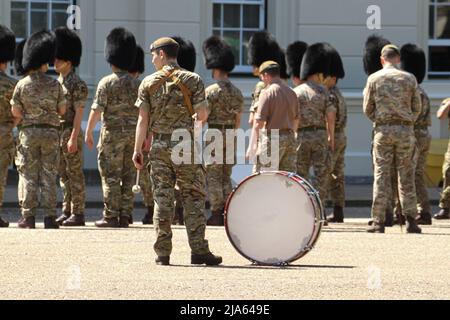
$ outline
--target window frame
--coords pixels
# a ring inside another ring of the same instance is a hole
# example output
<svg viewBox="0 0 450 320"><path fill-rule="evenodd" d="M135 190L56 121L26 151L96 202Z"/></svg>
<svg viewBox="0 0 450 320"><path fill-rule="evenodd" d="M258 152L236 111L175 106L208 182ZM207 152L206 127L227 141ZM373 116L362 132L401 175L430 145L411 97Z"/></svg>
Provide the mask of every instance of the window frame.
<svg viewBox="0 0 450 320"><path fill-rule="evenodd" d="M431 19L431 9L433 9L434 16L433 19L433 34L431 34L431 30L429 30L428 35L428 49L429 59L431 62L431 48L436 47L450 47L450 38L446 39L436 39L437 14L437 7L448 7L450 10L450 2L438 2L435 0L430 0L428 4L428 13L430 21ZM431 68L432 63L428 63L428 79L433 80L445 79L450 78L450 71L432 71ZM428 27L429 29L431 26L431 20Z"/></svg>
<svg viewBox="0 0 450 320"><path fill-rule="evenodd" d="M242 46L245 32L255 32L259 31L266 30L267 26L267 0L211 0L212 5L211 24L211 34L214 34L214 32L219 31L222 38L224 33L228 31L235 32L239 32L240 39L240 46L239 51L240 55L239 59L241 64L236 64L236 66L232 73L233 74L252 74L253 71L252 66L247 65L244 56L243 58ZM240 28L233 27L224 27L224 5L240 5ZM245 5L252 5L260 7L259 28L248 28L244 27L244 13L243 6ZM213 9L215 4L221 5L221 27L214 27L214 11Z"/></svg>

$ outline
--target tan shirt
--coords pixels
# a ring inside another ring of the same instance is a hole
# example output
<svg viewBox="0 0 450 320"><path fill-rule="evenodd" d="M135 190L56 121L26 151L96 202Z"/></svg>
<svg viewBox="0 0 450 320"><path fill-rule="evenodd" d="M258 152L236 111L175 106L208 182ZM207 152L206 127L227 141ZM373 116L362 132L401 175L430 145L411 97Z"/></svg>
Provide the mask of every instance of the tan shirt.
<svg viewBox="0 0 450 320"><path fill-rule="evenodd" d="M258 109L256 116L256 120L266 122L266 130L280 129L281 130L288 129L295 130L295 121L299 119L299 106L297 97L294 91L280 80L273 83L265 89L262 92L259 98Z"/></svg>

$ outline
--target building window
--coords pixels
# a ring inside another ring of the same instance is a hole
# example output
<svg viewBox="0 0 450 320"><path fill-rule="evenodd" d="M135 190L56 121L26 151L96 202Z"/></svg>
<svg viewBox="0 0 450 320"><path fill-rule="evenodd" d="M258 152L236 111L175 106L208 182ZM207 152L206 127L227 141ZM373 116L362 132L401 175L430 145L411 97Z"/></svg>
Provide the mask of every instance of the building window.
<svg viewBox="0 0 450 320"><path fill-rule="evenodd" d="M450 0L430 0L430 9L429 42L429 77L435 79L446 79L450 78Z"/></svg>
<svg viewBox="0 0 450 320"><path fill-rule="evenodd" d="M11 28L14 31L19 42L28 37L32 34L43 29L47 29L51 30L60 26L65 26L68 17L67 10L68 6L76 3L72 0L11 0Z"/></svg>
<svg viewBox="0 0 450 320"><path fill-rule="evenodd" d="M247 64L247 48L248 42L252 35L257 31L264 30L266 26L265 0L213 0L213 13L212 17L213 21L213 34L220 36L232 47L235 55L236 63L235 73L247 73L252 71L252 67Z"/></svg>

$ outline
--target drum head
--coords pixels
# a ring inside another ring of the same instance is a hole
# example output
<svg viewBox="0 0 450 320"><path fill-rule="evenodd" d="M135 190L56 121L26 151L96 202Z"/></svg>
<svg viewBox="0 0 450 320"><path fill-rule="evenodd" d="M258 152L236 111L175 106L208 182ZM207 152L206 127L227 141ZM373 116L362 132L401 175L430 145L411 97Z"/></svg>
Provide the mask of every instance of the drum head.
<svg viewBox="0 0 450 320"><path fill-rule="evenodd" d="M243 182L230 197L226 214L226 228L231 242L240 253L251 261L266 265L276 265L295 261L305 253L314 234L317 220L312 198L299 182L288 176L277 173L264 173L251 177Z"/></svg>

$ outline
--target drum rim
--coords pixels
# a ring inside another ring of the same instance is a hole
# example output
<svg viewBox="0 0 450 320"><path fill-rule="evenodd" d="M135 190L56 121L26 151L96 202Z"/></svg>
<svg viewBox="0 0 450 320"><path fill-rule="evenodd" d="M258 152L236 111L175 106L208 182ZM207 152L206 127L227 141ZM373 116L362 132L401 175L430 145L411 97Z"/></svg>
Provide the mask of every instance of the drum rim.
<svg viewBox="0 0 450 320"><path fill-rule="evenodd" d="M300 259L309 253L319 239L323 225L323 220L314 222L314 228L312 234L312 236L304 250L297 255L285 261L278 264L271 264L255 260L242 251L234 242L231 236L228 224L228 213L231 201L242 185L258 176L269 174L280 175L292 179L295 175L304 181L306 186L312 189L311 191L317 191L310 183L300 176L294 173L283 171L267 171L265 172L259 172L251 175L241 181L233 190L227 199L224 211L224 224L226 233L229 240L232 245L239 254L246 259L261 266L265 266L288 265ZM320 209L320 218L324 219L324 210L321 203L320 198L317 193L319 211ZM317 208L312 198L308 197L312 205L315 209ZM304 185L293 179L297 183L308 193L308 190L305 189Z"/></svg>

